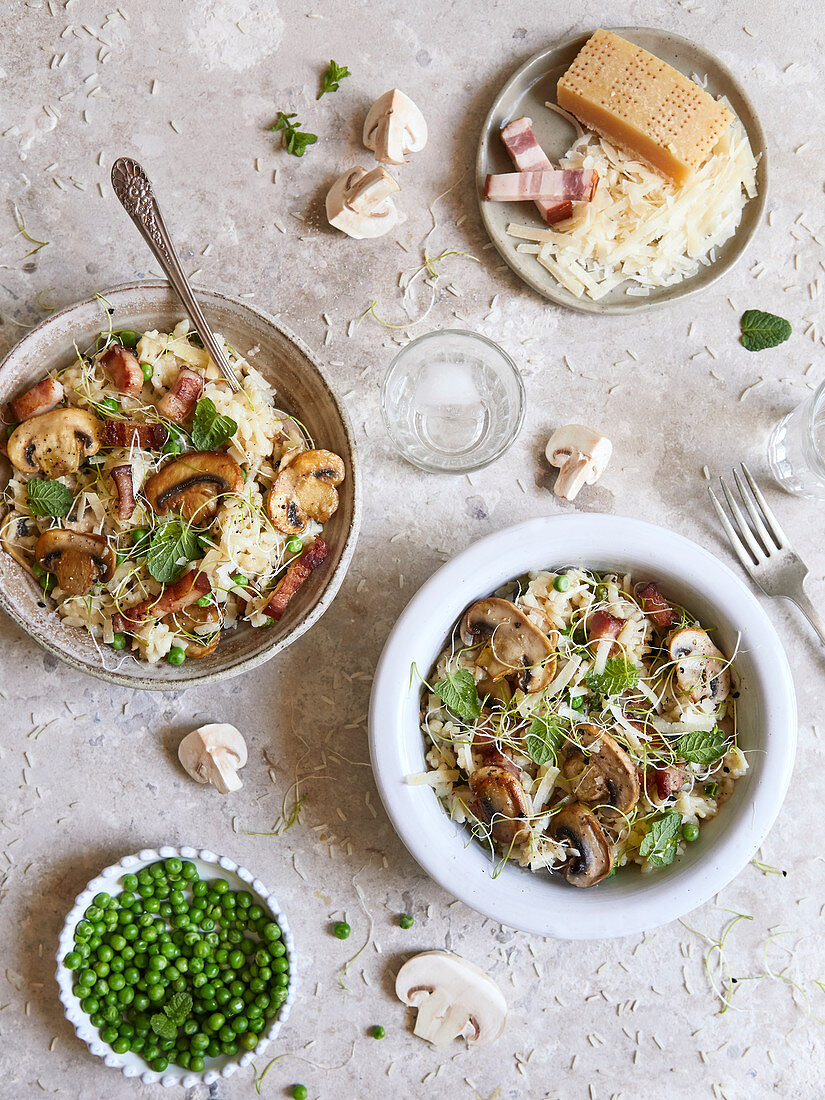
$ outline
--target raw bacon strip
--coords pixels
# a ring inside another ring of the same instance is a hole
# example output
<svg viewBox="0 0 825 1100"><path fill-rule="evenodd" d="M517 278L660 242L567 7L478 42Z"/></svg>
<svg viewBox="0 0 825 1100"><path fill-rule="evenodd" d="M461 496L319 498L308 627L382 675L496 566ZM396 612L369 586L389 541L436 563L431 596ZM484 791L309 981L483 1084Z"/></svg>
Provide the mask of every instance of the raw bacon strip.
<svg viewBox="0 0 825 1100"><path fill-rule="evenodd" d="M20 423L35 416L48 412L55 408L64 397L64 392L62 384L54 378L46 378L10 402L10 409L16 420Z"/></svg>
<svg viewBox="0 0 825 1100"><path fill-rule="evenodd" d="M289 566L284 576L277 585L264 609L265 613L277 621L281 618L290 600L307 579L313 570L325 561L329 553L329 548L324 540L318 539L300 557Z"/></svg>
<svg viewBox="0 0 825 1100"><path fill-rule="evenodd" d="M136 421L107 419L104 423L102 438L102 447L127 447L134 446L144 450L160 450L168 438L168 430L163 424L156 422L140 422Z"/></svg>
<svg viewBox="0 0 825 1100"><path fill-rule="evenodd" d="M533 134L531 118L521 117L508 124L501 132L502 140L516 168L520 171L539 171L552 169L552 165ZM570 200L547 202L539 200L536 205L542 217L549 225L570 217L573 211Z"/></svg>
<svg viewBox="0 0 825 1100"><path fill-rule="evenodd" d="M586 202L592 199L598 180L598 173L591 169L572 169L556 170L551 169L540 171L526 171L494 175L489 173L486 178L485 197L491 201L548 201L565 200Z"/></svg>
<svg viewBox="0 0 825 1100"><path fill-rule="evenodd" d="M659 591L655 582L651 581L637 588L637 598L645 615L653 622L656 627L663 631L667 630L672 626L675 616L672 608Z"/></svg>
<svg viewBox="0 0 825 1100"><path fill-rule="evenodd" d="M123 519L129 519L133 513L136 505L134 494L133 475L131 464L123 464L112 469L111 475L115 483L118 496L118 518Z"/></svg>
<svg viewBox="0 0 825 1100"><path fill-rule="evenodd" d="M200 570L194 569L185 574L177 581L164 587L160 594L150 597L131 607L120 612L117 616L113 616L113 626L116 631L115 622L116 617L122 630L129 631L148 618L159 618L166 614L180 611L211 591L211 585L207 577Z"/></svg>
<svg viewBox="0 0 825 1100"><path fill-rule="evenodd" d="M106 374L120 393L135 397L140 395L145 379L137 359L132 352L125 348L116 345L108 349L98 360Z"/></svg>
<svg viewBox="0 0 825 1100"><path fill-rule="evenodd" d="M202 375L186 367L182 367L175 382L172 387L159 401L157 407L161 415L176 423L181 423L189 416L197 402L203 389L204 381Z"/></svg>

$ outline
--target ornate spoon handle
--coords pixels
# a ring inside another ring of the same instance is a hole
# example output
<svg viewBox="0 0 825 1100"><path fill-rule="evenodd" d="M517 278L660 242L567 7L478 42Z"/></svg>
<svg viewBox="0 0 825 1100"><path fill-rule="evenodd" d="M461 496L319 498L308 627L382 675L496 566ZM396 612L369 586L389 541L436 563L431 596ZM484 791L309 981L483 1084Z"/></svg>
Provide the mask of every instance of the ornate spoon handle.
<svg viewBox="0 0 825 1100"><path fill-rule="evenodd" d="M149 179L139 163L131 158L120 158L113 165L111 175L112 185L116 195L154 254L167 278L180 298L185 309L211 358L233 390L239 391L241 387L235 374L204 316L179 261L164 222Z"/></svg>

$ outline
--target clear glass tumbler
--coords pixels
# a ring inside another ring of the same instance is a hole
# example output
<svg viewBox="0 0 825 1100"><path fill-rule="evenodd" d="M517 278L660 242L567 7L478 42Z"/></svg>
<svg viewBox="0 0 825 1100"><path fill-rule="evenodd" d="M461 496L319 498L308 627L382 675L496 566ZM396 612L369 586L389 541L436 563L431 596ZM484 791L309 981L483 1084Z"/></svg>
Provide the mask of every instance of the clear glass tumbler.
<svg viewBox="0 0 825 1100"><path fill-rule="evenodd" d="M499 458L515 440L523 422L525 401L524 385L515 363L496 343L473 331L448 329L428 333L411 341L394 357L382 386L381 407L386 428L399 453L410 463L425 471L465 473L482 468Z"/></svg>
<svg viewBox="0 0 825 1100"><path fill-rule="evenodd" d="M768 461L774 477L787 491L811 499L825 500L825 382L823 382L809 399L785 416L773 430L768 443Z"/></svg>

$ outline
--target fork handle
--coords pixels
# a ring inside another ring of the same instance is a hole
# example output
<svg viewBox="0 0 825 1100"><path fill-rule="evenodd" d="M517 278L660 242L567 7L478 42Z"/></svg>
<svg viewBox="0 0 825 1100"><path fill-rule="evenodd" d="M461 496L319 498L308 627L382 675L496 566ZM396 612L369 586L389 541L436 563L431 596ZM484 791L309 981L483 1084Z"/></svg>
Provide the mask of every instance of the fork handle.
<svg viewBox="0 0 825 1100"><path fill-rule="evenodd" d="M825 645L825 621L800 585L799 591L794 594L786 597L795 604L807 619L819 637L822 644Z"/></svg>

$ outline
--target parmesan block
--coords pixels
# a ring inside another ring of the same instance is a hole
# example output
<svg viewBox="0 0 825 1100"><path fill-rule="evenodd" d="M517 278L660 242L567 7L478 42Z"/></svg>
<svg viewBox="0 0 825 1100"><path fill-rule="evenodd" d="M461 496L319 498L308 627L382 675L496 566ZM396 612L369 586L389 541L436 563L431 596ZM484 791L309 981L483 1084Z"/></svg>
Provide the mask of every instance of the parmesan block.
<svg viewBox="0 0 825 1100"><path fill-rule="evenodd" d="M703 163L730 125L733 115L729 110L683 74L643 49L610 32L599 29L588 40L557 85L557 104L578 118L585 126L638 157L678 183L684 184Z"/></svg>

